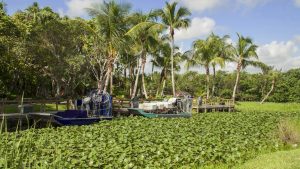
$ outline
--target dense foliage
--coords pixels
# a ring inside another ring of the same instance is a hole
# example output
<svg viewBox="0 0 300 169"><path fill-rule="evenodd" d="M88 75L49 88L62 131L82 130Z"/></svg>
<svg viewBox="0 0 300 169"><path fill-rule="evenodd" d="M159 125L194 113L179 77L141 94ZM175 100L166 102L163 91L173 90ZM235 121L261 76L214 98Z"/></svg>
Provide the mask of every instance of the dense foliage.
<svg viewBox="0 0 300 169"><path fill-rule="evenodd" d="M267 101L282 102L300 102L300 68L277 74L276 83L270 72L271 68L248 58L244 54L238 70L232 73L219 71L215 72L216 66L224 67L229 62L236 63L240 55L237 51L241 45L253 49L249 56L254 56L256 47L249 38L240 36L236 47L226 43L227 36L221 37L212 34L205 40L196 40L191 52L194 57L190 58L178 50L177 46L171 43L174 34L174 30L189 25L189 11L175 3L171 4L167 3L166 8L145 14L133 12L130 4L119 4L113 1L109 1L100 6L88 10L91 16L90 20L61 16L49 7L40 8L37 2L22 11L18 11L11 16L6 13L4 4L0 2L0 97L12 99L25 92L25 97L73 97L84 94L88 89L95 88L108 89L112 95L130 97L137 95L143 95L147 97L158 97L175 93L171 86L176 86L176 91L185 91L197 96L232 98L233 89L237 89L236 100L261 100L270 92L270 97L267 97ZM205 75L188 71L184 74L175 74L176 85L171 83L173 69L177 72L183 68L181 63L187 61L198 68L205 68ZM262 73L252 74L245 72L244 68L250 64L262 68ZM167 23L172 16L167 16L169 10L176 12L178 8L178 14L176 24ZM156 68L154 72L147 71L151 66ZM270 90L273 80L275 85L274 90ZM240 77L237 84L237 71ZM172 24L174 28L166 26Z"/></svg>
<svg viewBox="0 0 300 169"><path fill-rule="evenodd" d="M268 101L273 102L300 102L300 97L299 93L300 89L300 69L295 69L280 73L279 77L276 81L275 88L274 90L268 99ZM270 89L272 84L270 80L262 73L254 74L242 72L241 76L240 85L238 90L237 99L241 101L260 101L264 96ZM184 91L186 91L196 96L205 95L205 75L194 72L189 72L177 76L177 78L180 83L178 83L178 88ZM226 98L230 99L232 94L232 89L234 85L235 73L230 73L222 71L218 71L216 74L216 82L215 96ZM167 85L167 90L170 90L170 85Z"/></svg>
<svg viewBox="0 0 300 169"><path fill-rule="evenodd" d="M149 119L133 117L104 122L90 126L73 127L49 128L36 130L34 129L16 133L2 133L0 143L0 153L4 155L0 157L0 168L42 168L47 166L47 168L114 168L165 168L174 167L193 166L197 167L207 165L224 163L231 165L242 162L257 155L261 152L267 152L280 149L282 145L276 137L277 126L279 119L286 117L300 118L299 113L276 113L273 108L273 111L265 112L248 111L237 113L217 113L196 115L190 119Z"/></svg>

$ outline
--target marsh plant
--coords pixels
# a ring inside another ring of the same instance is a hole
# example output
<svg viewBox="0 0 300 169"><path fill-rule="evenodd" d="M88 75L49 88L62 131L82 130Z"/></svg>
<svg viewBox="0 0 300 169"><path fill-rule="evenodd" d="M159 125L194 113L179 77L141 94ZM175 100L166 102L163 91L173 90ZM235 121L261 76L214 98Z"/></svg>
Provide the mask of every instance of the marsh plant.
<svg viewBox="0 0 300 169"><path fill-rule="evenodd" d="M295 120L287 119L283 119L285 120L281 120L278 126L278 134L280 139L285 145L294 147L298 147L298 145L300 142L300 125L299 121Z"/></svg>

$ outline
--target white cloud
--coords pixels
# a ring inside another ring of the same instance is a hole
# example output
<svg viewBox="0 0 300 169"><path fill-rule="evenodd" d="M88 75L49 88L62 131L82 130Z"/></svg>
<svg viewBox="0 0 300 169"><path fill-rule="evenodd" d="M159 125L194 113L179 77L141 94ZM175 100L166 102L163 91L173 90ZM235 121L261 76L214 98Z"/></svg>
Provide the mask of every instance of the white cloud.
<svg viewBox="0 0 300 169"><path fill-rule="evenodd" d="M184 29L176 30L175 33L175 40L178 41L182 40L186 40L194 38L201 36L207 35L210 33L215 29L216 25L215 21L212 19L207 17L201 18L196 17L192 19L190 27L186 28L188 29Z"/></svg>
<svg viewBox="0 0 300 169"><path fill-rule="evenodd" d="M291 68L300 67L300 62L299 47L293 40L285 42L280 42L274 41L268 44L263 45L258 48L257 52L259 56L260 60L269 65L274 66L276 67L274 68L280 69L287 70Z"/></svg>
<svg viewBox="0 0 300 169"><path fill-rule="evenodd" d="M294 41L296 44L300 44L300 35L294 37Z"/></svg>
<svg viewBox="0 0 300 169"><path fill-rule="evenodd" d="M60 14L69 15L67 16L74 17L82 17L87 16L87 14L86 9L92 7L92 5L96 4L97 3L102 3L102 0L67 0L65 1L67 8L68 8L66 12L60 11Z"/></svg>
<svg viewBox="0 0 300 169"><path fill-rule="evenodd" d="M220 7L230 7L227 9L232 9L233 7L240 6L250 8L252 8L256 6L264 4L273 0L170 0L171 2L173 1L177 1L191 10L191 11L196 12L202 12L208 10L214 9ZM294 1L299 1L300 4L300 0L296 0Z"/></svg>
<svg viewBox="0 0 300 169"><path fill-rule="evenodd" d="M300 7L300 0L294 0L296 6Z"/></svg>
<svg viewBox="0 0 300 169"><path fill-rule="evenodd" d="M223 5L224 1L225 0L183 0L179 1L179 2L188 8L193 11L197 11L201 12L207 10L212 9L219 6Z"/></svg>

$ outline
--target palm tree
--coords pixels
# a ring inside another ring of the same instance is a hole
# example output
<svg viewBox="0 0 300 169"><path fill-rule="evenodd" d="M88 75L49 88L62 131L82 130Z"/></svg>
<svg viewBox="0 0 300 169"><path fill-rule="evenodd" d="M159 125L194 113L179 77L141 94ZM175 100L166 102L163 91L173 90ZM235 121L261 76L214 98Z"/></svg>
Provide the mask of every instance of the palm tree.
<svg viewBox="0 0 300 169"><path fill-rule="evenodd" d="M113 67L118 55L120 50L125 42L124 34L127 32L127 17L131 8L131 5L127 3L119 4L114 1L110 1L108 2L104 1L101 5L95 6L92 8L88 9L90 16L95 17L98 27L99 34L102 34L104 41L104 45L106 49L105 53L107 54L107 63L105 84L103 90L106 91L110 80L110 92L112 95L113 85L112 79L113 73Z"/></svg>
<svg viewBox="0 0 300 169"><path fill-rule="evenodd" d="M37 13L41 10L38 3L36 2L34 2L32 6L30 6L26 9L27 15L27 19L31 19L35 22L36 22L38 18L37 17Z"/></svg>
<svg viewBox="0 0 300 169"><path fill-rule="evenodd" d="M169 77L167 76L171 74L170 64L171 66L171 60L170 55L171 57L171 47L169 43L164 43L166 42L161 41L159 47L158 45L157 51L153 54L153 58L151 62L152 62L154 67L158 67L161 68L160 78L156 94L156 97L161 96L163 96L164 92L164 87L165 89L167 78ZM174 47L175 51L174 58L174 63L180 63L183 59L182 55L179 51L178 53L178 47ZM180 68L180 66L176 64L175 65L175 70L179 70Z"/></svg>
<svg viewBox="0 0 300 169"><path fill-rule="evenodd" d="M142 81L143 91L146 99L148 98L145 81L145 67L147 59L147 54L150 54L154 49L156 45L157 47L158 42L159 34L162 30L162 25L157 23L153 21L154 16L152 12L148 13L150 14L145 15L141 13L137 13L133 16L137 22L138 23L125 34L130 36L134 41L136 45L138 45L141 49L141 67ZM132 98L135 97L136 93L139 75L139 70L136 79L134 89L132 96Z"/></svg>
<svg viewBox="0 0 300 169"><path fill-rule="evenodd" d="M187 62L187 68L189 68L192 66L204 66L206 74L206 98L209 99L210 97L210 66L212 65L214 72L214 77L215 75L215 68L217 64L222 66L223 67L225 63L225 58L226 60L225 53L227 57L227 52L226 52L222 50L227 50L226 48L225 41L226 37L222 38L222 39L217 36L213 34L212 34L204 40L197 40L193 42L193 46L192 50L186 52L186 55L190 57L189 58Z"/></svg>
<svg viewBox="0 0 300 169"><path fill-rule="evenodd" d="M213 40L213 44L214 44L212 47L213 53L213 57L211 61L211 65L213 70L212 87L212 95L213 97L215 93L215 89L216 81L215 83L216 75L216 66L218 65L222 68L226 67L225 66L225 62L228 61L232 61L231 54L232 56L232 45L226 42L229 37L230 36L226 35L222 37L217 36L212 33L210 36Z"/></svg>
<svg viewBox="0 0 300 169"><path fill-rule="evenodd" d="M244 37L238 34L238 41L234 49L234 60L237 64L236 75L236 79L233 91L232 98L234 104L236 99L236 94L240 79L240 76L241 70L245 69L246 67L250 65L258 67L259 65L257 61L251 59L253 58L258 60L258 56L256 52L257 48L258 47L254 44L253 43L252 39L248 37Z"/></svg>
<svg viewBox="0 0 300 169"><path fill-rule="evenodd" d="M209 42L209 38L205 39L207 40L197 40L193 42L193 47L191 51L188 51L184 54L192 56L190 57L192 58L188 59L186 66L189 70L190 67L197 66L204 66L206 74L206 98L209 99L210 91L209 87L210 79L210 69L209 69L212 58L212 54L211 45Z"/></svg>
<svg viewBox="0 0 300 169"><path fill-rule="evenodd" d="M190 11L187 8L183 7L179 7L177 10L177 2L170 3L166 2L166 6L162 9L156 11L161 18L163 24L167 27L169 31L169 35L171 44L171 67L172 85L172 89L174 97L176 95L175 88L174 68L174 41L175 29L186 28L190 25L190 19L186 18L191 15Z"/></svg>

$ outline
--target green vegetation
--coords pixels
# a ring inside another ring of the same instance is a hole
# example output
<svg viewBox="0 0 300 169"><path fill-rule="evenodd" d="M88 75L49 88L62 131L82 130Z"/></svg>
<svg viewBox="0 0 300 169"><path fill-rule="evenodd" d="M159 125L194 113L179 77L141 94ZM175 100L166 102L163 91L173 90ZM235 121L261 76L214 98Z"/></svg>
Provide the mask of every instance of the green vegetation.
<svg viewBox="0 0 300 169"><path fill-rule="evenodd" d="M250 161L239 167L237 168L242 169L298 169L300 165L300 149L296 149L298 150L285 151L281 151L274 153L270 154L266 154L258 157Z"/></svg>
<svg viewBox="0 0 300 169"><path fill-rule="evenodd" d="M19 106L17 105L6 105L4 111L6 113L18 113L19 111L17 107ZM56 104L46 104L45 107L45 111L56 111ZM34 112L38 112L40 111L42 106L39 104L33 104L33 110ZM58 106L58 110L65 110L68 108L66 107L68 106L59 104Z"/></svg>
<svg viewBox="0 0 300 169"><path fill-rule="evenodd" d="M239 165L248 160L256 157L260 154L268 153L279 150L286 149L285 145L278 136L278 126L281 120L289 118L300 121L300 110L293 109L277 111L285 104L266 104L261 107L264 111L250 111L246 108L253 107L260 105L257 103L242 103L238 108L244 112L230 113L211 113L194 115L191 119L149 119L133 117L125 118L104 122L90 126L50 128L36 130L32 129L25 131L14 133L1 133L0 153L5 155L0 157L0 167L22 168L26 166L29 168L42 168L46 166L52 168L68 168L77 167L82 168L93 167L97 168L101 167L114 168L147 168L190 167L219 166L223 168ZM270 107L278 107L271 111ZM293 159L293 155L289 158ZM300 105L294 104L299 107Z"/></svg>
<svg viewBox="0 0 300 169"><path fill-rule="evenodd" d="M288 72L280 72L271 67L260 62L256 54L256 46L251 38L238 34L236 45L228 43L229 35L217 35L213 33L204 39L196 39L189 51L180 51L174 40L176 30L189 27L191 15L190 11L176 3L167 3L163 9L154 9L148 13L134 12L131 4L114 1L108 1L98 5L94 5L92 9L87 9L91 19L61 17L49 7L41 7L36 3L11 15L6 12L4 3L0 3L0 98L9 98L20 97L24 91L25 97L38 98L50 98L57 97L74 98L83 95L92 88L97 88L108 91L115 96L122 96L129 98L139 95L146 98L162 97L181 91L186 91L197 97L199 96L233 98L239 101L245 101L300 102L300 79L300 69L289 70ZM177 74L183 70L183 63L188 63L186 67L193 66L199 70L205 67L205 75L197 72L188 71L184 74ZM216 67L226 68L229 62L236 64L236 71L232 72L217 71ZM261 69L261 73L249 74L244 70L248 65L255 66ZM145 65L152 66L152 72L145 72Z"/></svg>
<svg viewBox="0 0 300 169"><path fill-rule="evenodd" d="M92 88L107 91L116 97L131 98L138 96L149 98L163 98L167 95L174 95L180 91L185 91L196 97L205 96L209 99L222 98L233 99L233 101L257 101L255 102L237 102L237 113L219 113L195 114L191 119L148 119L132 117L103 122L90 126L35 129L11 133L0 133L0 168L181 168L201 167L216 168L230 168L241 164L262 154L296 147L299 141L300 104L300 69L293 69L286 72L281 72L259 61L257 54L257 46L251 38L238 34L237 41L232 44L228 43L228 35L216 35L212 33L205 39L195 39L191 50L184 52L179 50L174 38L176 30L189 27L191 14L188 9L180 6L175 2L166 3L164 9L155 9L148 13L133 12L131 4L113 1L106 1L87 10L90 15L90 19L62 17L49 7L41 7L36 3L11 15L6 12L4 3L0 1L0 97L10 99L20 97L23 91L26 97L37 98L75 98L83 95ZM289 152L281 152L262 156L244 165L250 168L257 164L264 168L281 168L278 158L293 162L284 165L292 167L299 165L292 153L300 153L296 150ZM205 68L205 74L189 71L178 75L184 62L188 69L192 66ZM225 68L228 63L236 63L236 72L215 71L217 67ZM245 71L246 66L254 66L261 69L261 73L250 74ZM17 112L16 106L10 105L5 108L5 112ZM55 105L50 104L46 106L46 111L56 110ZM152 68L152 72L145 72L145 67L148 63ZM40 105L34 105L34 111L40 111ZM266 102L284 102L287 104L268 103L260 104ZM65 105L60 105L59 109L65 109ZM273 164L263 164L264 161Z"/></svg>
<svg viewBox="0 0 300 169"><path fill-rule="evenodd" d="M298 103L270 103L260 104L257 102L239 102L236 107L238 111L245 112L253 111L268 112L299 112L300 110L300 104Z"/></svg>

